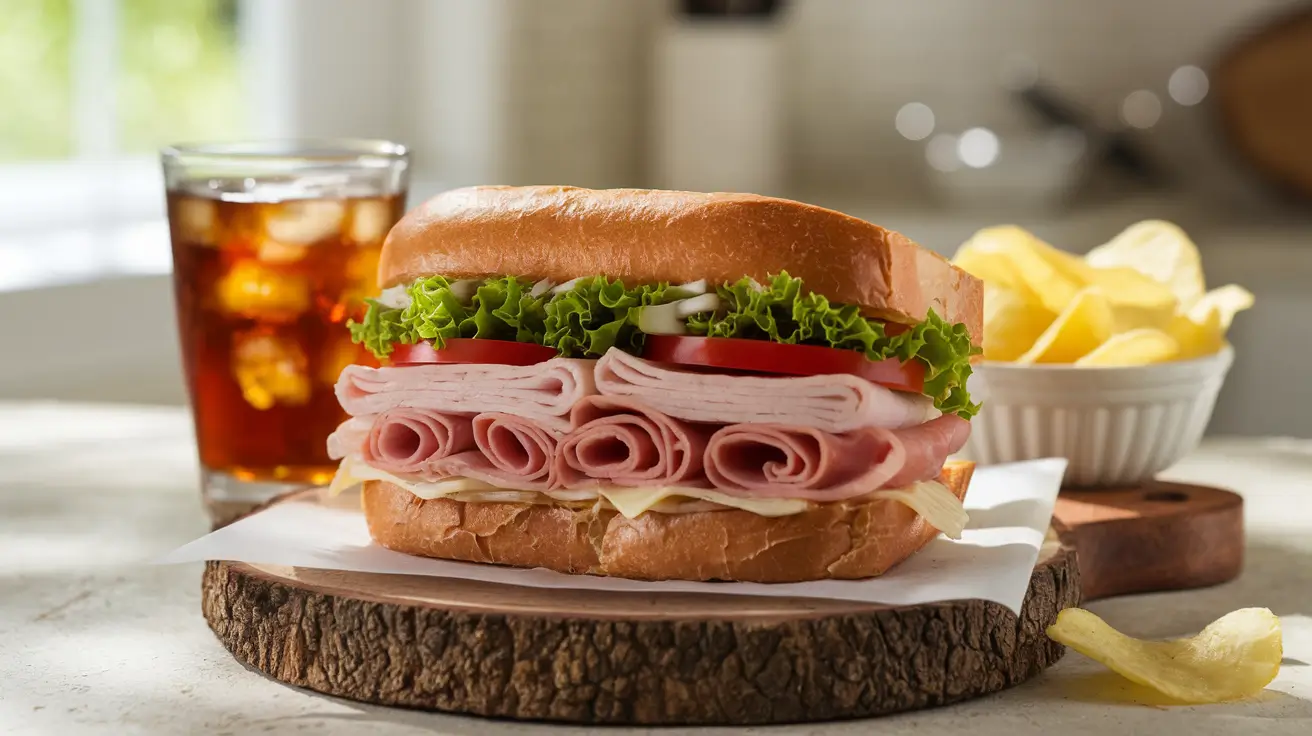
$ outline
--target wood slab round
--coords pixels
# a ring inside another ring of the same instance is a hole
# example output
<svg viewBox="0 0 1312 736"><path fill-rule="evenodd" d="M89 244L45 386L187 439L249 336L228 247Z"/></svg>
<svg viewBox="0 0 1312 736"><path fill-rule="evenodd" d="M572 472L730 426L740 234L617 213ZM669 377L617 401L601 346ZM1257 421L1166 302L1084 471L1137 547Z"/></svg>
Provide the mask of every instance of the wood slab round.
<svg viewBox="0 0 1312 736"><path fill-rule="evenodd" d="M216 562L207 563L202 583L204 615L215 633L236 658L282 682L341 697L378 704L507 718L614 724L758 724L855 718L947 704L1001 690L1031 678L1060 658L1064 649L1043 634L1060 609L1079 604L1080 584L1074 553L1053 535L1041 552L1020 618L995 602L965 601L898 607L831 601L759 597L631 594L535 589L417 576L390 576Z"/></svg>

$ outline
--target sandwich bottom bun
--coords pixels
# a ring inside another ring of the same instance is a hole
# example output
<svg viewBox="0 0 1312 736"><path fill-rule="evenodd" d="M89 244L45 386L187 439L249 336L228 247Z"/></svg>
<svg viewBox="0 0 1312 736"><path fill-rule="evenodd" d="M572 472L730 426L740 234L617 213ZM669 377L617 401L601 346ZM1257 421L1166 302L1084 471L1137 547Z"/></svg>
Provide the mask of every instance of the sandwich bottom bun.
<svg viewBox="0 0 1312 736"><path fill-rule="evenodd" d="M371 537L387 549L418 556L523 567L541 567L564 573L591 574L647 580L736 581L775 583L828 579L856 579L878 576L922 548L939 533L905 504L887 499L820 504L796 515L768 518L739 509L671 514L647 512L631 520L610 509L572 508L549 504L464 502L447 499L422 500L399 486L378 480L363 483L362 502ZM974 466L970 462L947 464L939 478L959 499L964 497Z"/></svg>

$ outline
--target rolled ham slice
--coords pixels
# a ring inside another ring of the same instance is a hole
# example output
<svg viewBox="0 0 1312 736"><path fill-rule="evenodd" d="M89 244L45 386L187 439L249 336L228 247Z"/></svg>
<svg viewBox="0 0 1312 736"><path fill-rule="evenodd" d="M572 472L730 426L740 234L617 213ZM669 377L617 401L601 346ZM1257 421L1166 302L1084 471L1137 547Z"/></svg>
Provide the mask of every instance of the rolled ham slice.
<svg viewBox="0 0 1312 736"><path fill-rule="evenodd" d="M668 416L639 401L615 397L590 396L576 404L571 414L573 428L561 443L557 457L557 475L565 488L586 488L601 485L660 487L665 486L706 486L706 481L702 471L702 459L712 428L686 423Z"/></svg>
<svg viewBox="0 0 1312 736"><path fill-rule="evenodd" d="M776 424L740 424L722 428L712 436L705 450L704 464L707 477L717 489L734 495L775 498L799 498L819 502L841 501L885 488L897 488L938 476L948 455L961 449L969 435L970 423L953 415L945 415L914 428L895 430L868 428L840 434L824 432L810 427Z"/></svg>
<svg viewBox="0 0 1312 736"><path fill-rule="evenodd" d="M557 358L529 366L512 366L488 364L443 364L374 368L352 364L343 370L334 389L344 411L353 416L376 414L398 405L450 413L477 414L487 412L503 413L537 422L543 427L561 433L569 429L568 416L572 407L579 399L595 393L592 361Z"/></svg>
<svg viewBox="0 0 1312 736"><path fill-rule="evenodd" d="M845 374L792 377L749 376L693 372L664 366L612 349L595 364L596 391L605 396L635 399L654 409L681 420L725 424L754 423L780 423L830 432L842 432L871 427L897 429L919 425L941 415L929 397L890 390L861 378Z"/></svg>
<svg viewBox="0 0 1312 736"><path fill-rule="evenodd" d="M424 475L436 478L454 476L468 477L506 489L533 491L548 491L557 485L555 460L559 441L562 435L524 418L502 413L482 413L472 419L473 436L477 449L444 458L429 465Z"/></svg>
<svg viewBox="0 0 1312 736"><path fill-rule="evenodd" d="M396 407L382 412L375 417L363 448L363 458L367 464L385 472L401 475L421 473L431 464L449 456L472 449L476 445L470 417L411 407Z"/></svg>

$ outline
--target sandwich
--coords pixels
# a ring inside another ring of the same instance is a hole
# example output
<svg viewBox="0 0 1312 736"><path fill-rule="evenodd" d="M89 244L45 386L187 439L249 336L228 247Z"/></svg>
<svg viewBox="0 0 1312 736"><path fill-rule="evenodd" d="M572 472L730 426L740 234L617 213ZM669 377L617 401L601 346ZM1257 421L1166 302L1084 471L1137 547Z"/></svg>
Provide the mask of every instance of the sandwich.
<svg viewBox="0 0 1312 736"><path fill-rule="evenodd" d="M647 580L788 582L880 576L941 533L958 536L966 523L963 501L973 465L948 459L964 445L976 410L965 385L981 346L982 282L896 232L817 206L747 194L533 187L473 187L442 193L407 214L390 232L379 255L379 292L350 328L352 339L377 355L382 367L347 366L335 387L348 419L328 439L330 456L341 461L334 489L360 485L368 531L379 545L409 555Z"/></svg>

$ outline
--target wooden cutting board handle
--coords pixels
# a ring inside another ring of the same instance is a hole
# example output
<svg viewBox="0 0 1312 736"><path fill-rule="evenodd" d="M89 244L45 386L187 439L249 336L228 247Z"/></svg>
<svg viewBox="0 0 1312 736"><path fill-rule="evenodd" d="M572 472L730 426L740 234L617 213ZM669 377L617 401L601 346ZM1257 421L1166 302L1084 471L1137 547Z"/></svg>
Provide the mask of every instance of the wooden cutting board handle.
<svg viewBox="0 0 1312 736"><path fill-rule="evenodd" d="M1229 491L1205 486L1154 481L1139 488L1100 490L1063 490L1054 509L1054 525L1065 542L1076 548L1084 601L1127 594L1197 588L1218 584L1235 578L1242 569L1244 543L1242 497Z"/></svg>

